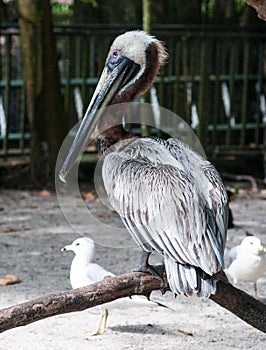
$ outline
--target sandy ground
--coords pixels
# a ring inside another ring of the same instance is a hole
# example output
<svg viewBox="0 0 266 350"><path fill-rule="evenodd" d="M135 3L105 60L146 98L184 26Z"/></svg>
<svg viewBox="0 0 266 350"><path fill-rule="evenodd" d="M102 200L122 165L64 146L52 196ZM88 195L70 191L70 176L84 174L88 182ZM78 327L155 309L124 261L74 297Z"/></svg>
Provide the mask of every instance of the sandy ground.
<svg viewBox="0 0 266 350"><path fill-rule="evenodd" d="M117 274L128 272L138 264L139 250L134 244L128 234L115 227L120 225L119 219L115 213L104 207L98 199L86 201L91 213L102 222L93 219L85 222L83 209L74 196L65 196L66 210L75 222L75 227L79 233L74 230L65 219L58 204L55 194L44 193L40 196L32 192L0 191L0 245L1 249L0 260L0 277L8 273L15 274L21 279L21 283L7 286L0 286L0 307L2 308L40 296L70 288L67 282L72 253L64 253L59 250L81 234L92 237L99 243L96 247L97 252L96 261ZM164 308L150 309L146 307L125 309L111 309L108 321L108 328L104 335L93 337L87 335L96 328L99 316L97 309L61 315L37 322L33 324L7 331L0 335L0 350L62 349L112 349L164 350L181 349L193 350L226 349L252 349L261 350L266 348L266 338L264 334L248 325L229 312L211 301L179 296L175 299L170 292L163 296L158 291L151 295L174 310ZM237 198L231 205L235 220L236 228L228 231L228 248L239 243L247 231L261 238L266 245L266 199L245 195ZM259 281L258 285L260 298L266 301L266 273ZM251 283L241 283L238 287L252 294L253 288Z"/></svg>

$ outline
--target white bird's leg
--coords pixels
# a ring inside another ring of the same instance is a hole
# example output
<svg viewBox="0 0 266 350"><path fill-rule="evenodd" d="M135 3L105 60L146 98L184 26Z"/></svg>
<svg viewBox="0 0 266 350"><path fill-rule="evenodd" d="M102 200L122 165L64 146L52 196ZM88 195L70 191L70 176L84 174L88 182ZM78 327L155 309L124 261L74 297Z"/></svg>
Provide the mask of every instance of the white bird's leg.
<svg viewBox="0 0 266 350"><path fill-rule="evenodd" d="M101 312L99 321L97 329L94 332L90 333L90 336L94 336L96 335L103 334L105 332L107 320L109 314L108 309L107 309L102 310L101 308ZM101 328L102 323L103 321L103 327L101 331Z"/></svg>
<svg viewBox="0 0 266 350"><path fill-rule="evenodd" d="M103 317L103 316L102 312L100 315L100 319L99 320L97 329L89 334L91 336L93 336L101 334L100 329L101 329L101 325Z"/></svg>
<svg viewBox="0 0 266 350"><path fill-rule="evenodd" d="M258 295L257 286L256 282L254 282L254 290L255 296L258 300Z"/></svg>
<svg viewBox="0 0 266 350"><path fill-rule="evenodd" d="M103 334L105 332L107 320L109 314L108 309L105 309L104 311L103 322L103 326L102 331L101 333Z"/></svg>

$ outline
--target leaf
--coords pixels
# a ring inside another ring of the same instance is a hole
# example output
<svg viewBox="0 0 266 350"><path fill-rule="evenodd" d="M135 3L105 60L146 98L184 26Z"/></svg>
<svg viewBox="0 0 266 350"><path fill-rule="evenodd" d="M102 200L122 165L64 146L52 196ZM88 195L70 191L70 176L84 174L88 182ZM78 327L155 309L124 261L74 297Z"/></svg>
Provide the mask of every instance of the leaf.
<svg viewBox="0 0 266 350"><path fill-rule="evenodd" d="M38 194L35 194L39 197L45 197L46 198L51 196L51 192L47 190L43 190L36 193Z"/></svg>
<svg viewBox="0 0 266 350"><path fill-rule="evenodd" d="M0 285L3 286L19 283L21 282L21 281L18 276L17 276L13 274L8 274L4 276L5 277L0 278Z"/></svg>
<svg viewBox="0 0 266 350"><path fill-rule="evenodd" d="M81 195L84 200L94 201L96 198L96 194L92 192L81 192Z"/></svg>
<svg viewBox="0 0 266 350"><path fill-rule="evenodd" d="M98 217L105 219L107 219L111 217L111 215L107 213L102 213L104 214L99 214Z"/></svg>
<svg viewBox="0 0 266 350"><path fill-rule="evenodd" d="M260 192L259 198L263 200L265 200L266 198L266 189L262 189Z"/></svg>
<svg viewBox="0 0 266 350"><path fill-rule="evenodd" d="M193 336L193 333L192 332L180 329L177 329L178 332L188 336Z"/></svg>
<svg viewBox="0 0 266 350"><path fill-rule="evenodd" d="M30 228L29 227L19 226L9 227L11 226L2 226L4 227L0 227L0 233L7 233L12 232L23 231L30 230Z"/></svg>

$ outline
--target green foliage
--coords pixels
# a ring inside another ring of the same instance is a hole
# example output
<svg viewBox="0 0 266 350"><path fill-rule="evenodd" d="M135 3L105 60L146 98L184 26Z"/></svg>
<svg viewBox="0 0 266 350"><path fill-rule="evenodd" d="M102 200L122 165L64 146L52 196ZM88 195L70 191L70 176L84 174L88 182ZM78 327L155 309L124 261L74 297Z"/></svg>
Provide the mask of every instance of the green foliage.
<svg viewBox="0 0 266 350"><path fill-rule="evenodd" d="M99 2L98 4L97 0L80 0L80 2L90 5L94 8L95 8L99 7Z"/></svg>
<svg viewBox="0 0 266 350"><path fill-rule="evenodd" d="M235 7L237 11L237 12L241 12L244 8L246 5L243 0L235 0Z"/></svg>
<svg viewBox="0 0 266 350"><path fill-rule="evenodd" d="M93 7L91 8L96 9L99 7L99 2L96 0L75 0L75 4L71 5L55 2L54 1L51 5L52 16L53 14L54 18L62 24L68 24L72 19L74 15L74 9L78 2L89 7Z"/></svg>
<svg viewBox="0 0 266 350"><path fill-rule="evenodd" d="M56 3L53 3L51 6L52 13L53 15L57 15L62 16L60 15L68 16L72 16L73 14L73 7L69 5Z"/></svg>
<svg viewBox="0 0 266 350"><path fill-rule="evenodd" d="M201 6L201 13L203 14L207 14L207 13L209 14L214 12L215 4L215 0L209 0L211 1L206 0L208 1L204 0L206 1L202 1Z"/></svg>
<svg viewBox="0 0 266 350"><path fill-rule="evenodd" d="M219 5L219 1L221 0L203 0L201 3L201 10L202 14L207 14L208 16L208 18L213 18L215 14L216 10L216 9ZM246 5L243 0L234 0L233 8L234 8L237 13L240 13ZM224 10L226 10L226 6L228 6L228 2L225 1L224 6L225 7Z"/></svg>
<svg viewBox="0 0 266 350"><path fill-rule="evenodd" d="M184 2L183 0L171 0L165 1L153 0L151 3L151 14L152 24L160 23L199 24L234 24L241 23L241 18L246 19L247 10L247 6L243 0L192 0ZM56 23L65 24L76 23L74 24L85 23L91 24L96 23L123 23L139 25L142 21L142 5L145 0L75 0L71 5L55 2L51 3L53 16Z"/></svg>

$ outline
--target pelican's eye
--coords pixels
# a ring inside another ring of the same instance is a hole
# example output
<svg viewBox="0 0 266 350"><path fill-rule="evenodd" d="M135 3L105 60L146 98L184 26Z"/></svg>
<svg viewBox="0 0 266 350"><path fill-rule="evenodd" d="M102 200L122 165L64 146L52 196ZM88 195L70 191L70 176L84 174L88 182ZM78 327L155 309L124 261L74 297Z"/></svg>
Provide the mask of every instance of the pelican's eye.
<svg viewBox="0 0 266 350"><path fill-rule="evenodd" d="M119 50L115 50L111 51L110 59L111 57L112 59L113 60L117 60L121 55L121 51Z"/></svg>
<svg viewBox="0 0 266 350"><path fill-rule="evenodd" d="M119 50L116 49L111 51L107 60L107 65L110 70L114 69L116 65L117 66L122 59L122 55L120 50Z"/></svg>

